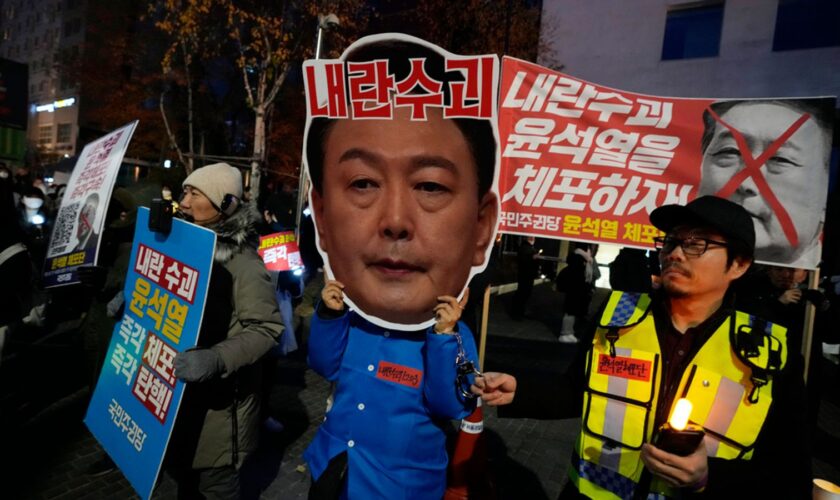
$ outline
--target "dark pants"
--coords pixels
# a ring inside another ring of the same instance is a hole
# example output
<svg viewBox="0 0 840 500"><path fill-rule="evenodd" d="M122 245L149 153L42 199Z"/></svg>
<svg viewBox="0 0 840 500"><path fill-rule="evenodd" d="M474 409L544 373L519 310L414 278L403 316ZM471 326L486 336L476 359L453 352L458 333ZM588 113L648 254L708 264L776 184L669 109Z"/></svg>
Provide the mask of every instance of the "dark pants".
<svg viewBox="0 0 840 500"><path fill-rule="evenodd" d="M530 280L519 281L513 298L512 315L515 318L523 318L526 310L528 301L532 293L533 287L533 279L528 279Z"/></svg>
<svg viewBox="0 0 840 500"><path fill-rule="evenodd" d="M347 485L347 477L348 465L347 452L345 451L337 455L331 459L327 467L317 480L313 478L308 496L308 500L339 500L346 491Z"/></svg>
<svg viewBox="0 0 840 500"><path fill-rule="evenodd" d="M239 472L232 466L225 466L216 468L198 469L183 471L173 474L177 484L177 499L182 500L236 500L240 498Z"/></svg>

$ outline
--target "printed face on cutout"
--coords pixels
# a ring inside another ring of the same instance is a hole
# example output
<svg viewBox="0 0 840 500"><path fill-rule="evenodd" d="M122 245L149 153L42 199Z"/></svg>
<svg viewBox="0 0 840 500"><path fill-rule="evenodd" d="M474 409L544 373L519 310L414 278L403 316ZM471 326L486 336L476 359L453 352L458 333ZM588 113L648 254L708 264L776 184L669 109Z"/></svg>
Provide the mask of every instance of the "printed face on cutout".
<svg viewBox="0 0 840 500"><path fill-rule="evenodd" d="M391 323L414 325L431 320L438 295L459 295L465 286L472 266L482 265L497 222L497 199L492 190L479 198L477 167L468 143L456 123L443 119L441 109L428 109L427 120L411 121L409 109L397 107L392 120L340 120L332 124L324 139L323 179L321 192L312 190L312 199L320 246L336 279L345 285L345 294L362 312Z"/></svg>
<svg viewBox="0 0 840 500"><path fill-rule="evenodd" d="M747 178L734 192L729 199L743 206L753 218L756 235L756 260L792 263L809 248L821 229L821 212L825 198L807 193L823 189L828 180L827 149L826 137L815 120L811 117L761 166L761 173L772 191L790 216L798 238L798 246L792 247L782 228L780 221L752 178ZM800 111L782 104L761 102L753 103L746 101L731 108L719 117L743 135L753 158L757 158L804 114ZM744 168L745 162L734 136L726 126L716 122L711 141L703 154L702 173L699 195L716 194L730 179Z"/></svg>

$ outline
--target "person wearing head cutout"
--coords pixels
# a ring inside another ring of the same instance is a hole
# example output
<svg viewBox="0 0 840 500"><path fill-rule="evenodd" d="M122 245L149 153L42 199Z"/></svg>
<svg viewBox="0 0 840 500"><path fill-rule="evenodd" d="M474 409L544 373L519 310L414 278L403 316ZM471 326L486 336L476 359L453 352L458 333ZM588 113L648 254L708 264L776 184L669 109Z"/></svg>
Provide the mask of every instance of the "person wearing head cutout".
<svg viewBox="0 0 840 500"><path fill-rule="evenodd" d="M426 119L412 119L410 108L395 106L391 119L312 119L306 135L306 161L312 181L311 201L319 245L329 276L312 323L309 360L312 369L337 384L334 403L305 455L313 478L312 496L319 498L441 498L445 489L447 457L443 427L450 420L468 416L476 406L469 391L469 366L478 366L475 345L470 331L459 319L468 295L464 291L469 278L484 266L495 233L499 200L493 189L498 146L492 122L482 119L444 119L441 107L425 106ZM387 60L388 71L397 83L409 76L412 59L424 59L423 70L432 79L443 82L444 104L449 102L449 83L464 78L458 71L444 71L444 53L425 42L401 35L381 35L361 40L349 48L341 60L353 62Z"/></svg>

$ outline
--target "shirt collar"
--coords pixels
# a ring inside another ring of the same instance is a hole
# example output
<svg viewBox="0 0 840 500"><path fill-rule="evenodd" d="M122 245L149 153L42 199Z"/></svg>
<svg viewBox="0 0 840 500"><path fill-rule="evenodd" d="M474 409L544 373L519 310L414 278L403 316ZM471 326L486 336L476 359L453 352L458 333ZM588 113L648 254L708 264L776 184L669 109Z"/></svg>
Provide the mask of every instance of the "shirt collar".
<svg viewBox="0 0 840 500"><path fill-rule="evenodd" d="M733 311L735 300L735 293L730 287L725 294L720 307L705 320L696 326L688 328L685 333L700 333L700 337L705 339L715 331ZM660 290L653 292L654 318L657 326L657 330L679 333L673 325L671 318L667 294Z"/></svg>

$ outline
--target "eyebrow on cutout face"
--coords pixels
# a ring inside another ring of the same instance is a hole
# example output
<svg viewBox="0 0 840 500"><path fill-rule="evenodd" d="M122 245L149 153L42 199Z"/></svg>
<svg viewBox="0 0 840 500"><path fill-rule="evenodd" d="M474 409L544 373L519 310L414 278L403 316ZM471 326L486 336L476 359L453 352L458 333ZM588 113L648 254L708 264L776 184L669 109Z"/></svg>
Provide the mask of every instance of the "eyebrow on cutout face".
<svg viewBox="0 0 840 500"><path fill-rule="evenodd" d="M436 155L418 155L410 158L412 170L417 170L429 167L438 168L442 168L451 172L457 175L458 171L456 164L450 160L442 156ZM354 160L359 160L369 165L376 167L382 166L385 162L385 159L373 152L360 148L351 148L344 152L339 158L338 163Z"/></svg>
<svg viewBox="0 0 840 500"><path fill-rule="evenodd" d="M753 147L757 141L759 145L766 147L778 138L765 133L757 134L749 132L742 132L749 146ZM779 151L786 150L791 150L795 152L801 152L805 149L800 144L791 137L779 147ZM730 139L735 140L734 134L727 128L725 128L713 137L712 142Z"/></svg>

